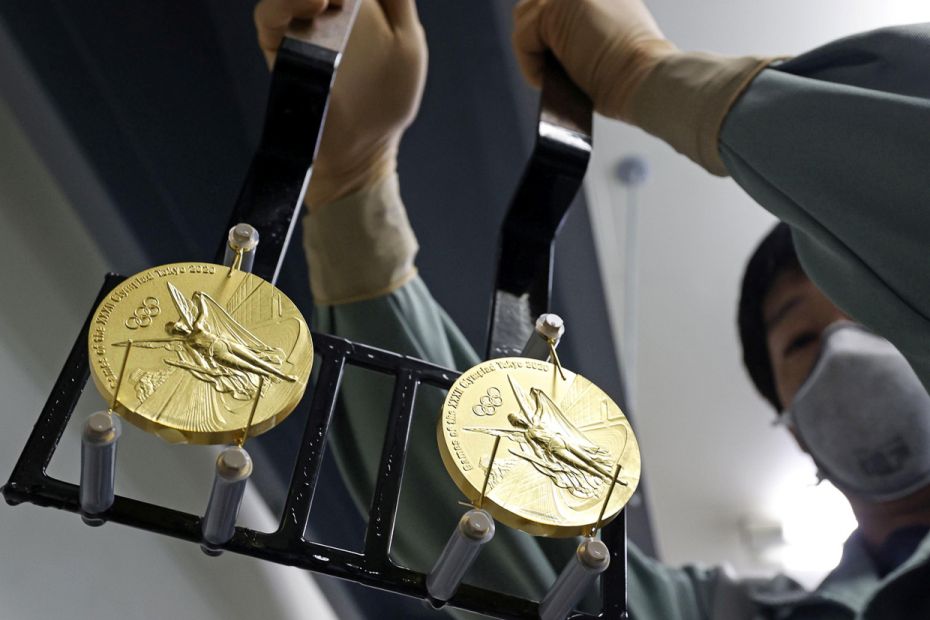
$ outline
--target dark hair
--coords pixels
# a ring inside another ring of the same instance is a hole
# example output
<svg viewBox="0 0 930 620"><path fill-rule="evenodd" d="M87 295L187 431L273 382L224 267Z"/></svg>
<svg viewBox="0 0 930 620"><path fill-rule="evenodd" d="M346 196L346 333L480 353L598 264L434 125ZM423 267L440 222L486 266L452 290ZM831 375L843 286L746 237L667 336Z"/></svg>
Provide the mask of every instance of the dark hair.
<svg viewBox="0 0 930 620"><path fill-rule="evenodd" d="M783 409L777 394L767 343L767 332L762 313L763 302L778 276L787 271L796 270L803 273L795 250L790 228L785 223L779 223L766 235L749 260L743 277L738 310L738 328L743 350L743 362L757 390L777 411Z"/></svg>

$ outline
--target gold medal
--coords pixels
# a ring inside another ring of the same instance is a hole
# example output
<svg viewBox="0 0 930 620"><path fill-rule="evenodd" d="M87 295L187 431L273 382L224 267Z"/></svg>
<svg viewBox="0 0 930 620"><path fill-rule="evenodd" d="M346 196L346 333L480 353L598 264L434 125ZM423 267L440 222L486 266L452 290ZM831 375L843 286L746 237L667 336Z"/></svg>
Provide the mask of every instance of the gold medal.
<svg viewBox="0 0 930 620"><path fill-rule="evenodd" d="M127 279L104 299L93 314L89 336L89 356L92 379L105 399L115 403L114 411L136 425L171 442L203 444L232 443L268 430L284 419L296 407L305 390L312 364L313 350L309 327L293 302L273 285L257 276L221 265L191 262L153 267Z"/></svg>
<svg viewBox="0 0 930 620"><path fill-rule="evenodd" d="M617 515L632 495L640 477L640 452L632 430L620 408L600 389L584 377L546 362L524 358L501 358L484 362L463 373L448 392L437 429L439 448L445 466L461 491L470 499L478 501L500 522L535 535L561 537L588 534Z"/></svg>

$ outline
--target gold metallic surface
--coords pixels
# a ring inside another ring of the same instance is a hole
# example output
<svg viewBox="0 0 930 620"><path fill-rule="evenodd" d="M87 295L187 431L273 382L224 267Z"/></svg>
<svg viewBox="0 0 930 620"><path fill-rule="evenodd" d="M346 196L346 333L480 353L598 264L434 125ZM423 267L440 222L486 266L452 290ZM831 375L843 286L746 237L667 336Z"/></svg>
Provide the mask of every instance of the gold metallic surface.
<svg viewBox="0 0 930 620"><path fill-rule="evenodd" d="M141 428L171 442L203 444L232 443L244 439L250 416L255 415L247 436L255 436L275 426L295 408L306 388L314 354L308 325L293 302L270 283L257 276L220 265L190 262L153 267L125 280L102 301L93 315L89 336L90 372L101 395L115 404L114 411Z"/></svg>
<svg viewBox="0 0 930 620"><path fill-rule="evenodd" d="M561 537L590 534L604 509L600 525L605 525L621 511L638 485L641 467L638 443L623 412L602 390L580 375L546 362L523 358L499 358L478 365L464 372L448 392L437 428L438 445L445 466L461 491L471 500L478 501L487 475L488 481L481 505L499 521L534 535ZM497 437L501 441L492 464L491 454ZM612 476L616 475L617 485L611 485Z"/></svg>

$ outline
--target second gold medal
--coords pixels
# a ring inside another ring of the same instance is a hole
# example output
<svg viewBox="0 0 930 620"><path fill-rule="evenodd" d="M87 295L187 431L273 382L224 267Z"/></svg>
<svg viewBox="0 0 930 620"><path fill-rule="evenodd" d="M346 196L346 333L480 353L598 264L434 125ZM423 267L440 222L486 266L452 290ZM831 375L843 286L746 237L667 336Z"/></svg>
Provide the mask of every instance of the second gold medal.
<svg viewBox="0 0 930 620"><path fill-rule="evenodd" d="M582 376L541 361L523 358L500 358L480 364L463 373L447 394L437 432L440 451L446 468L464 494L474 501L484 492L483 506L503 523L535 535L566 536L589 534L596 525L608 522L622 509L636 488L640 473L639 448L628 421L619 408L603 391ZM493 446L499 437L499 444L492 463Z"/></svg>

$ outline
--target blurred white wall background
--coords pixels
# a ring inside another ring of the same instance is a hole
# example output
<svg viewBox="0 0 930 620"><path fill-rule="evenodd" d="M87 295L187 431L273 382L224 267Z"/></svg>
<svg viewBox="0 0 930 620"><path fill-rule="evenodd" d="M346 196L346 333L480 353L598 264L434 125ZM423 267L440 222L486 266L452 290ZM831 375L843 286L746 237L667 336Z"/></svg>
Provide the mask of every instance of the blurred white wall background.
<svg viewBox="0 0 930 620"><path fill-rule="evenodd" d="M226 620L242 618L327 619L336 618L309 573L228 553L218 558L207 558L196 545L113 524L97 528L85 527L76 514L24 504L13 509L2 503L0 515L0 617L11 620L66 618L135 619L189 618ZM0 478L7 479L99 289L105 272L122 266L105 264L97 248L20 130L9 109L0 98L0 242L7 263L0 272L0 391L4 402L0 414ZM119 446L118 493L196 513L203 511L212 480L214 452L204 447L171 446L126 424ZM72 483L79 477L79 424L86 415L105 406L90 383L50 467L51 474ZM252 488L245 499L240 521L268 532L276 527L272 516Z"/></svg>
<svg viewBox="0 0 930 620"><path fill-rule="evenodd" d="M649 484L651 511L662 559L672 564L691 562L729 563L744 574L770 573L780 566L810 584L826 572L822 561L772 563L755 556L741 540L740 524L747 521L767 523L813 519L817 511L798 515L810 493L815 471L783 430L770 428L773 412L754 392L742 367L735 320L739 284L748 254L775 221L731 181L713 178L657 140L640 131L615 122L596 119L594 156L586 185L615 335L622 334L624 193L614 174L618 160L633 153L649 161L652 175L639 193L639 251L638 345L635 420L642 447L644 472ZM840 0L761 2L646 0L662 29L680 48L735 54L797 54L844 35L888 25L930 21L930 3L920 0L877 2L870 0ZM848 532L848 516L841 507L822 527ZM825 488L817 490L821 505L836 505Z"/></svg>

